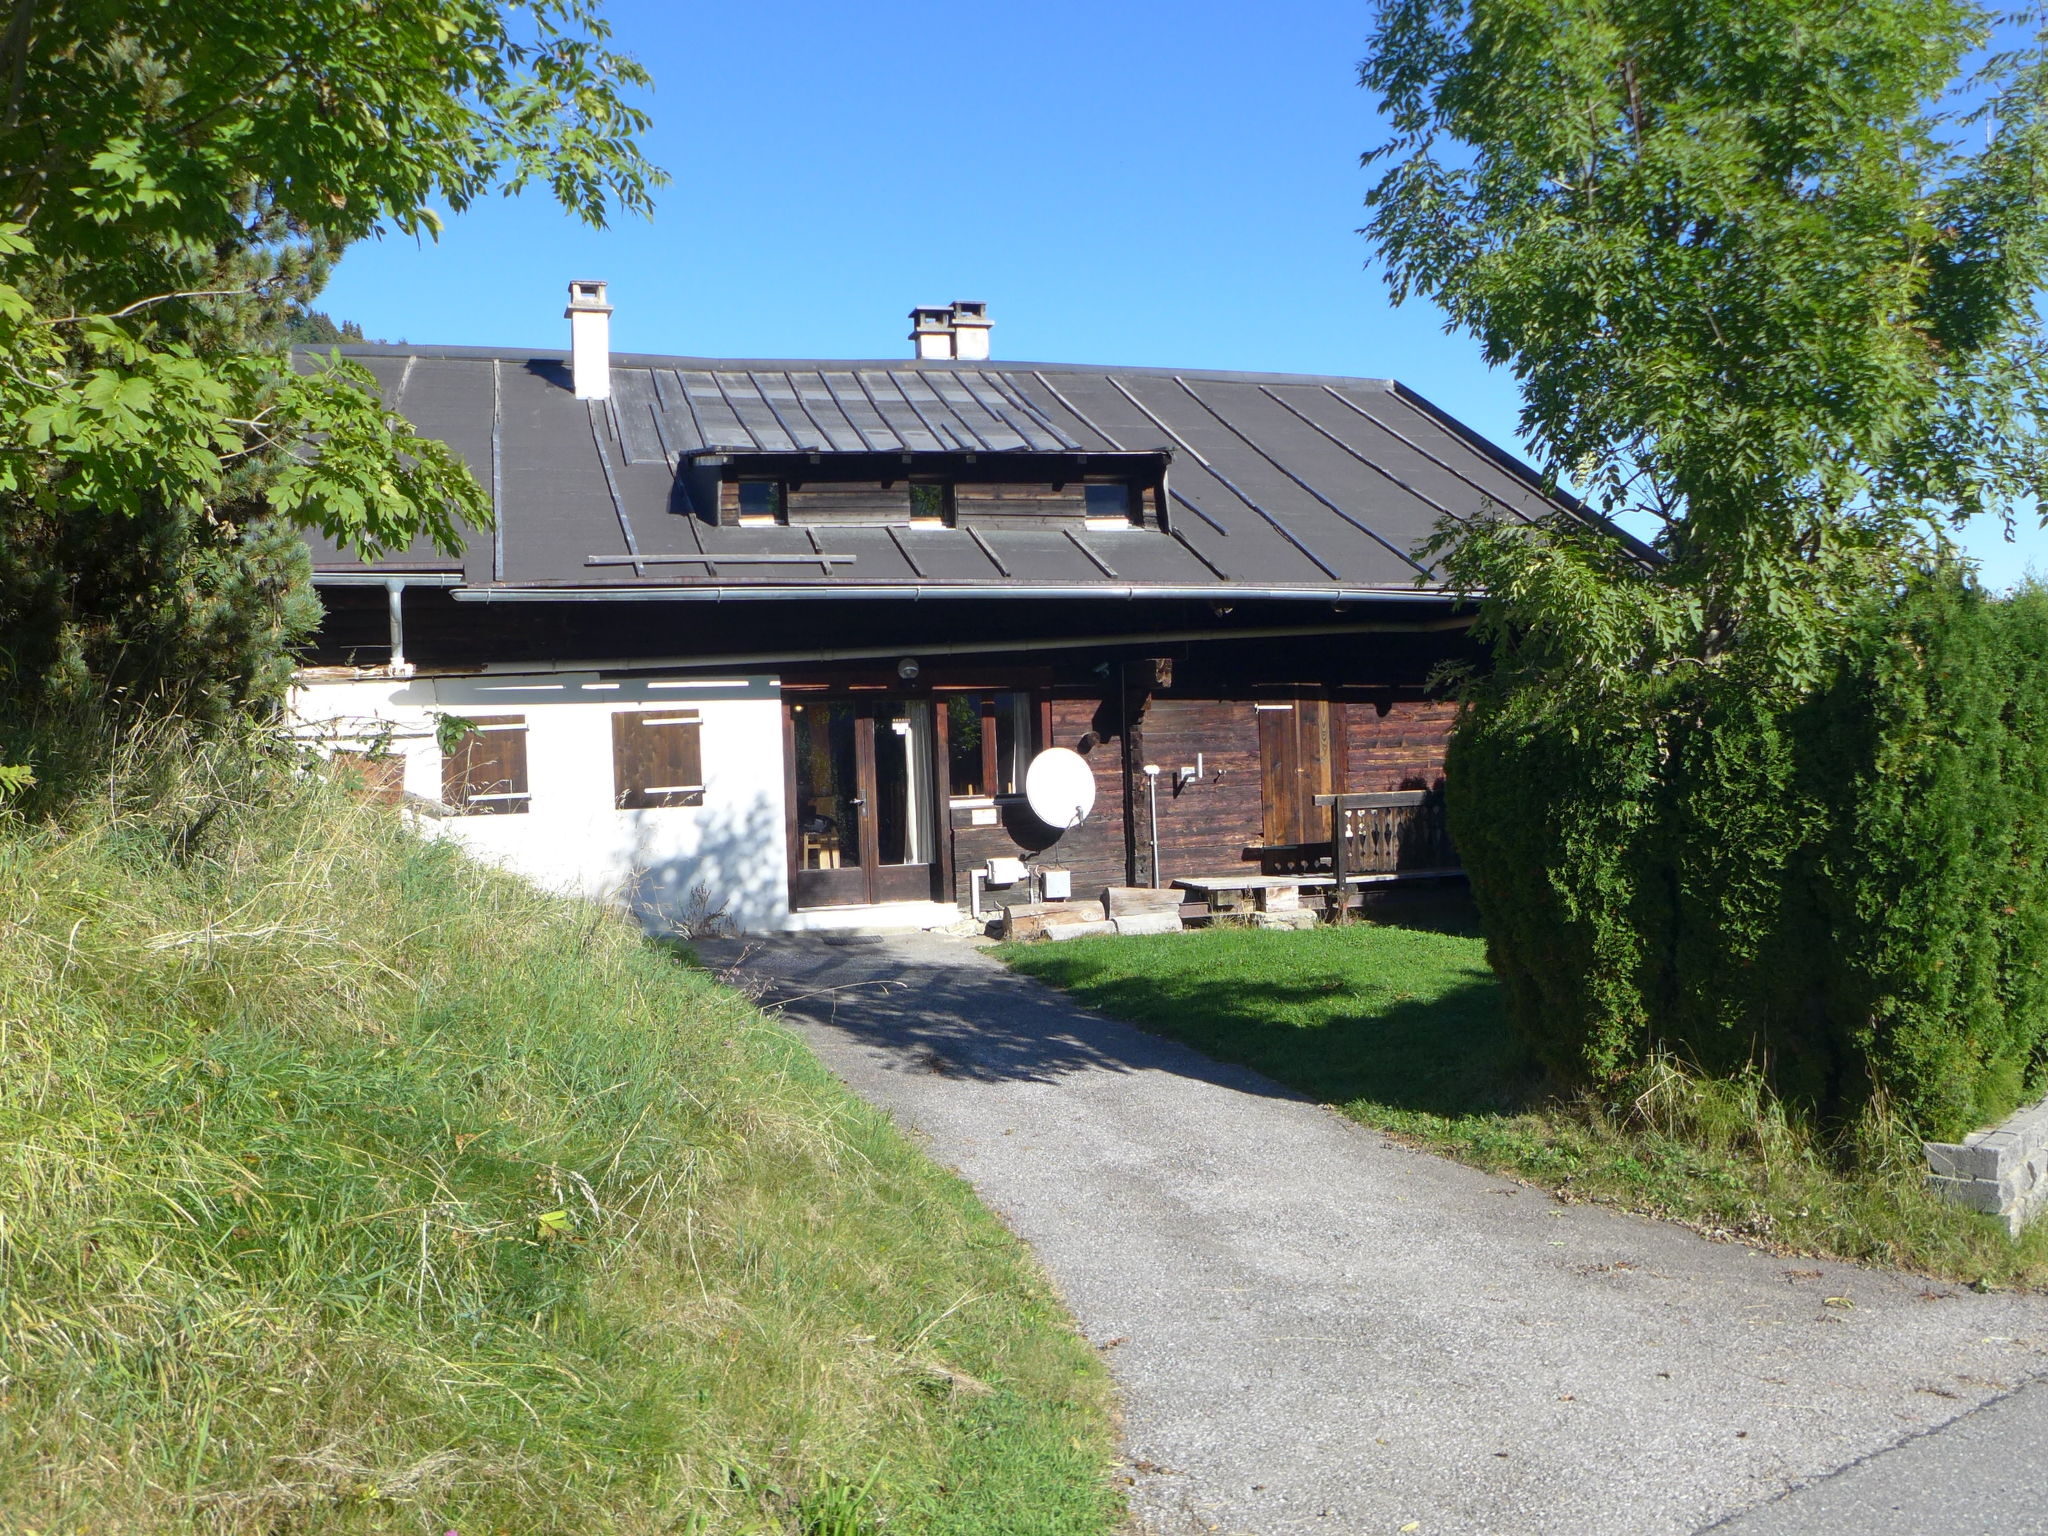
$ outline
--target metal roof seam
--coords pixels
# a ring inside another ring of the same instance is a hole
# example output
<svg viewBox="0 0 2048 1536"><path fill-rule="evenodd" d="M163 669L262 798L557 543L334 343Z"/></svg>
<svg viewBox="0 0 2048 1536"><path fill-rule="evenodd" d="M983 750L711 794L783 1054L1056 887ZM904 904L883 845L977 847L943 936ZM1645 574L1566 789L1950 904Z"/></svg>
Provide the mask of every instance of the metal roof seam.
<svg viewBox="0 0 2048 1536"><path fill-rule="evenodd" d="M1175 382L1225 429L1237 437L1281 474L1343 521L1369 537L1422 574L1429 574L1427 569L1365 522L1351 514L1281 463L1237 424L1227 419L1189 385L1184 378L1176 376Z"/></svg>
<svg viewBox="0 0 2048 1536"><path fill-rule="evenodd" d="M743 374L752 388L757 399L768 411L796 451L811 452L831 451L829 441L825 440L823 433L818 433L819 441L807 444L803 441L771 397L759 378L749 369Z"/></svg>
<svg viewBox="0 0 2048 1536"><path fill-rule="evenodd" d="M615 510L627 550L634 558L635 577L644 577L646 573L624 500L619 490L609 457L605 449L599 425L598 401L586 401L593 445Z"/></svg>
<svg viewBox="0 0 2048 1536"><path fill-rule="evenodd" d="M888 445L877 443L872 434L856 420L841 392L833 383L830 375L820 369L816 376L822 389L840 418L862 446L862 452L888 451Z"/></svg>
<svg viewBox="0 0 2048 1536"><path fill-rule="evenodd" d="M689 418L692 436L699 448L705 446L708 440L698 416L692 395L679 371L667 370L675 391L680 397L683 407ZM673 407L667 402L667 392L662 379L663 370L651 369L650 374L653 381L657 398L661 403L665 415L673 413Z"/></svg>
<svg viewBox="0 0 2048 1536"><path fill-rule="evenodd" d="M1171 499L1191 512L1211 528L1221 537L1229 537L1229 529L1178 490L1170 487L1169 494Z"/></svg>
<svg viewBox="0 0 2048 1536"><path fill-rule="evenodd" d="M493 525L492 531L493 551L492 569L494 581L503 581L505 572L505 531L507 522L505 505L502 454L503 400L502 362L494 359L491 364L493 391L493 407L491 437L491 457Z"/></svg>
<svg viewBox="0 0 2048 1536"><path fill-rule="evenodd" d="M1262 392L1360 463L1443 514L1463 523L1470 519L1435 499L1402 477L1397 475L1271 392L1266 386L1259 386ZM1490 497L1483 487L1467 480L1468 485ZM1351 402L1342 400L1340 395L1340 401L1355 410L1360 410ZM1359 412L1371 420L1369 413ZM1467 477L1457 475L1462 481Z"/></svg>
<svg viewBox="0 0 2048 1536"><path fill-rule="evenodd" d="M1147 407L1118 380L1111 376L1110 382L1133 405L1189 452L1205 471L1225 487L1296 549L1333 580L1341 579L1338 572L1330 566L1268 511L1217 469L1196 449Z"/></svg>
<svg viewBox="0 0 2048 1536"><path fill-rule="evenodd" d="M885 525L885 529L891 541L913 574L921 580L927 579L927 573L894 527Z"/></svg>
<svg viewBox="0 0 2048 1536"><path fill-rule="evenodd" d="M1228 582L1230 579L1223 570L1205 556L1201 552L1179 529L1170 529L1168 534L1184 547L1192 556L1221 581Z"/></svg>
<svg viewBox="0 0 2048 1536"><path fill-rule="evenodd" d="M1323 391L1380 430L1395 438L1464 483L1490 501L1495 498L1491 492L1361 406L1325 384ZM1426 500L1448 515L1466 523L1468 518L1435 501L1354 449L1349 448L1308 417L1302 416L1303 420L1343 446L1357 458ZM1533 521L1517 509L1509 508L1512 512L1526 522ZM1271 393L1265 386L1261 386L1262 392Z"/></svg>
<svg viewBox="0 0 2048 1536"><path fill-rule="evenodd" d="M1006 579L1012 579L1012 573L980 531L971 527L968 531L971 538L991 564Z"/></svg>
<svg viewBox="0 0 2048 1536"><path fill-rule="evenodd" d="M1067 411L1108 444L1112 451L1129 451L1113 436L1071 402L1057 387L1053 385L1040 372L1033 370L1032 375Z"/></svg>
<svg viewBox="0 0 2048 1536"><path fill-rule="evenodd" d="M884 375L937 447L943 452L950 447L945 436L912 397L904 385L897 370L885 370Z"/></svg>
<svg viewBox="0 0 2048 1536"><path fill-rule="evenodd" d="M794 371L786 370L778 375L789 390L796 407L824 443L827 450L835 452L841 451L834 440L831 430L821 421L795 380Z"/></svg>
<svg viewBox="0 0 2048 1536"><path fill-rule="evenodd" d="M752 448L759 451L770 451L762 441L759 434L744 419L718 371L712 370L707 375L740 431L746 435ZM706 447L715 446L707 436Z"/></svg>
<svg viewBox="0 0 2048 1536"><path fill-rule="evenodd" d="M1022 451L1046 452L1027 423L1021 425L1012 413L1009 402L994 387L982 388L977 386L985 381L985 375L962 373L969 395L981 409L1018 439ZM989 400L990 395L995 396L996 404Z"/></svg>
<svg viewBox="0 0 2048 1536"><path fill-rule="evenodd" d="M1120 580L1118 573L1093 549L1087 544L1075 530L1070 527L1063 530L1068 538L1080 552L1096 566L1107 577L1113 580Z"/></svg>
<svg viewBox="0 0 2048 1536"><path fill-rule="evenodd" d="M1068 433L1009 383L1007 377L1000 372L990 371L981 375L999 395L1008 400L1051 435L1057 445L1078 451L1087 451L1077 438Z"/></svg>
<svg viewBox="0 0 2048 1536"><path fill-rule="evenodd" d="M995 443L961 412L958 401L949 397L941 386L942 375L935 375L929 382L920 380L930 391L934 399L950 413L950 419L944 423L958 440L962 429L973 437L974 443L961 442L961 446L968 451L1000 452Z"/></svg>
<svg viewBox="0 0 2048 1536"><path fill-rule="evenodd" d="M876 418L893 439L896 449L909 452L910 446L903 433L889 418L888 412L884 408L866 379L865 375L855 370L851 376L867 401Z"/></svg>

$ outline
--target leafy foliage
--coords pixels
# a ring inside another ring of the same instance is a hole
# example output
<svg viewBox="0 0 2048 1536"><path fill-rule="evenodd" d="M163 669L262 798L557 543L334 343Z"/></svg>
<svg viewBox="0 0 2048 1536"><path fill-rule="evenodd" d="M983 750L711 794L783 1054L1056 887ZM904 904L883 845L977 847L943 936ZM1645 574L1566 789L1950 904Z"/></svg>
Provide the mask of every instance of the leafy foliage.
<svg viewBox="0 0 2048 1536"><path fill-rule="evenodd" d="M1515 0L1386 0L1362 81L1379 94L1392 134L1366 158L1388 166L1372 195L1370 229L1397 297L1426 295L1523 384L1523 428L1551 471L1581 484L1600 511L1653 517L1664 562L1604 575L1572 596L1605 607L1573 662L1604 682L1631 668L1754 662L1759 685L1804 687L1824 671L1828 637L1859 590L1909 571L1949 517L2015 513L2043 484L2042 410L2048 389L2034 296L2048 277L2048 225L2042 221L2048 66L2039 46L1992 56L1973 84L1983 101L1973 113L1941 109L1967 55L1992 38L1992 15L1965 0L1892 0L1828 9L1793 0L1606 0L1562 9ZM1488 523L1446 539L1506 546L1452 568L1461 580L1498 579L1515 560L1555 566L1570 553ZM1493 606L1496 638L1558 618L1540 590Z"/></svg>
<svg viewBox="0 0 2048 1536"><path fill-rule="evenodd" d="M1723 1076L1759 1068L1791 1102L1836 1119L1882 1104L1923 1133L1961 1134L2048 1086L2048 592L1993 602L1952 578L1921 584L1906 601L1872 600L1856 616L1828 681L1808 697L1786 701L1703 671L1643 683L1628 699L1590 717L1558 693L1528 686L1468 716L1454 740L1447 775L1448 807L1516 1026L1552 1070L1571 1080L1626 1085L1667 1051Z"/></svg>
<svg viewBox="0 0 2048 1536"><path fill-rule="evenodd" d="M646 120L626 95L648 81L638 65L607 47L608 28L590 0L452 0L366 8L346 0L209 0L143 7L102 3L14 7L0 49L0 499L0 741L45 738L68 709L177 710L204 720L262 705L280 692L291 646L317 618L295 529L315 529L341 546L372 554L423 540L453 550L463 525L486 522L489 503L459 460L386 409L368 373L338 358L292 360L282 343L347 243L386 231L431 235L441 206L458 212L491 188L544 184L571 213L599 225L615 211L645 212L659 176L634 146Z"/></svg>
<svg viewBox="0 0 2048 1536"><path fill-rule="evenodd" d="M1949 520L2030 509L2043 489L2048 372L2035 296L2048 278L2048 55L2038 37L1963 78L1964 61L2018 27L1965 0L1893 0L1823 9L1792 0L1601 0L1562 9L1516 0L1386 0L1363 76L1391 123L1369 225L1397 297L1424 294L1522 382L1524 428L1552 475L1583 486L1597 514L1648 516L1653 549L1562 519L1534 529L1492 515L1442 526L1430 548L1453 585L1478 596L1494 668L1466 685L1447 772L1452 827L1472 876L1513 1021L1555 1072L1618 1091L1669 1049L1718 1074L1763 1069L1791 1100L1833 1117L1889 1102L1925 1130L1961 1130L2043 1084L2048 1008L2037 978L2048 845L2025 793L2042 783L2042 598L1992 605L1969 592L1944 541Z"/></svg>

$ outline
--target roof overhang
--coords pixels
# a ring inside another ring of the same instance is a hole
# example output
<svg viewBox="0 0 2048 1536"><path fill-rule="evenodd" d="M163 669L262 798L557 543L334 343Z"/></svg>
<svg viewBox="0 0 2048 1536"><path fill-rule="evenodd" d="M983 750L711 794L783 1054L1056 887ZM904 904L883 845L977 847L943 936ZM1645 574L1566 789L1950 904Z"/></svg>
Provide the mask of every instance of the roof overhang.
<svg viewBox="0 0 2048 1536"><path fill-rule="evenodd" d="M1405 587L1267 587L1236 583L1189 586L1139 585L1104 582L1069 584L1008 583L1004 584L745 584L487 585L457 587L451 595L460 603L620 602L633 601L688 602L1018 600L1197 601L1215 603L1246 601L1292 601L1331 604L1403 602L1449 606L1460 599L1440 589Z"/></svg>

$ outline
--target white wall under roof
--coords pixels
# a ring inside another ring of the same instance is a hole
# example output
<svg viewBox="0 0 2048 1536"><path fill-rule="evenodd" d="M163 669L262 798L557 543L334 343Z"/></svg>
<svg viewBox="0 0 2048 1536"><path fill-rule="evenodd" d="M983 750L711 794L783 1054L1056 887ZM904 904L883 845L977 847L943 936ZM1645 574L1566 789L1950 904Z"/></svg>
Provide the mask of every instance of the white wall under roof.
<svg viewBox="0 0 2048 1536"><path fill-rule="evenodd" d="M686 681L600 679L592 673L302 682L290 703L295 730L310 739L348 751L388 729L390 749L404 759L404 788L433 801L441 797L441 756L434 737L435 716L524 715L526 722L530 808L524 813L421 819L430 835L452 836L474 852L560 892L627 902L653 930L701 905L697 890L746 931L775 931L788 926L782 722L777 678L762 676ZM614 807L611 715L620 710L686 704L700 711L704 805L623 811Z"/></svg>

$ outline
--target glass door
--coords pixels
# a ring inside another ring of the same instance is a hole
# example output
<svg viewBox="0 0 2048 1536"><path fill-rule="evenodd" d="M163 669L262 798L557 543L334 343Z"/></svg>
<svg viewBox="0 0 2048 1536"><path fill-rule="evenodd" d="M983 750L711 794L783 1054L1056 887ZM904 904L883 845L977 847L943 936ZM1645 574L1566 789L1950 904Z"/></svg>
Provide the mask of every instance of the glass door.
<svg viewBox="0 0 2048 1536"><path fill-rule="evenodd" d="M793 766L791 905L802 908L931 898L935 840L931 706L924 700L807 698L787 705Z"/></svg>

